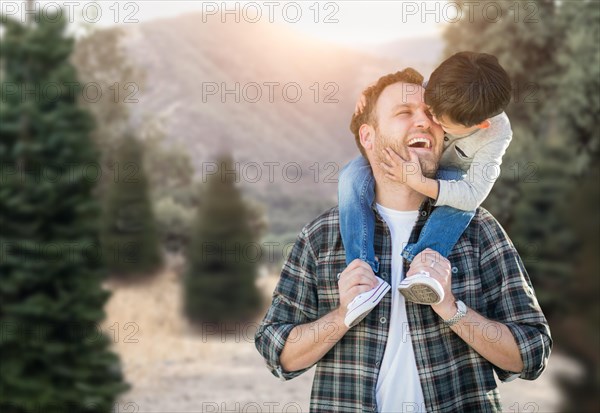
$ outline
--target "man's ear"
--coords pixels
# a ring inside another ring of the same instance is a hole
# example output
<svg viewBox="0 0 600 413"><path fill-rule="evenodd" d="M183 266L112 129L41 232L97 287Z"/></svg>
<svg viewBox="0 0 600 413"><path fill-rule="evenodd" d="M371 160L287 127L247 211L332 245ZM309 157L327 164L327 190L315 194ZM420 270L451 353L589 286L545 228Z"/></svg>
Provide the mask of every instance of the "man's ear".
<svg viewBox="0 0 600 413"><path fill-rule="evenodd" d="M359 130L360 144L367 150L372 150L374 147L375 132L373 127L367 124L362 124Z"/></svg>
<svg viewBox="0 0 600 413"><path fill-rule="evenodd" d="M477 125L478 128L482 129L486 129L490 127L491 125L491 123L489 119L484 120L484 121Z"/></svg>

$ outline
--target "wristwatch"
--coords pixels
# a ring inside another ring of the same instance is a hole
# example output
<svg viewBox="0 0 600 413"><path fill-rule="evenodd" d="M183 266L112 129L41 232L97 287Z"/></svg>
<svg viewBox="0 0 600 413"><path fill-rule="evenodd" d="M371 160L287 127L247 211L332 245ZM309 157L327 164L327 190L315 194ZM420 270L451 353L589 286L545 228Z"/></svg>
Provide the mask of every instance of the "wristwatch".
<svg viewBox="0 0 600 413"><path fill-rule="evenodd" d="M457 307L457 311L455 315L451 318L443 321L446 326L450 327L454 325L467 314L467 308L466 304L462 301L458 299L455 303Z"/></svg>

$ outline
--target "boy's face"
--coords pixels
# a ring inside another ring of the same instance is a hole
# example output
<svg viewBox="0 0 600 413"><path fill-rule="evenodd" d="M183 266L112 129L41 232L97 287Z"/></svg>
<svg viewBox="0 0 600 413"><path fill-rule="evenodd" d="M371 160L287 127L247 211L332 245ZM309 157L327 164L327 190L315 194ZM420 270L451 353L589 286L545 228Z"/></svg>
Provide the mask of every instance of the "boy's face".
<svg viewBox="0 0 600 413"><path fill-rule="evenodd" d="M450 135L456 136L460 136L467 135L481 128L481 125L475 125L467 127L461 124L453 122L446 117L442 116L438 117L436 115L432 115L432 119L439 125L440 125L445 132Z"/></svg>

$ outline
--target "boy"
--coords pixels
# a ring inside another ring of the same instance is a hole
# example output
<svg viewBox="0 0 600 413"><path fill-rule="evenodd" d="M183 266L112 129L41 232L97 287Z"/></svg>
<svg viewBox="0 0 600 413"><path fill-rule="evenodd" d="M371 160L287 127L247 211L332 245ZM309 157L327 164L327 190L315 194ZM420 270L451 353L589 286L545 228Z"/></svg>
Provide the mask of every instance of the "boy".
<svg viewBox="0 0 600 413"><path fill-rule="evenodd" d="M415 155L409 151L410 159L403 159L391 149L386 150L386 163L382 164L389 179L404 182L417 191L435 200L435 209L424 226L417 242L406 246L402 256L410 263L418 253L429 247L447 258L474 215L477 208L485 200L498 176L502 158L512 138L510 123L504 111L510 100L511 88L510 79L495 57L486 53L460 52L447 59L433 72L425 87L424 99L430 110L432 119L445 130L444 147L436 179L425 178ZM340 174L339 189L340 230L346 253L346 265L358 258L369 263L374 273L378 273L378 264L374 256L374 214L371 208L374 193L372 172L366 159L359 156L344 167ZM437 281L424 271L404 279L399 286L399 290L407 300L422 304L437 304L443 300L443 290ZM391 287L378 277L378 287L359 295L349 304L345 323L350 327L359 323L379 302ZM417 148L428 143L417 139L408 146ZM356 110L362 111L360 102Z"/></svg>

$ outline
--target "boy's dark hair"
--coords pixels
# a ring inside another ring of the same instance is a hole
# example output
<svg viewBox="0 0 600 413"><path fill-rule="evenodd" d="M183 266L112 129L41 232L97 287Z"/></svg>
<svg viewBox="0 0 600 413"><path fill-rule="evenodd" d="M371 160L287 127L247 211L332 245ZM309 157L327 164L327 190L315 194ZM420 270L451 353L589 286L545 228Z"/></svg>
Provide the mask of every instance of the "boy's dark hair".
<svg viewBox="0 0 600 413"><path fill-rule="evenodd" d="M383 76L378 79L376 83L366 88L363 92L365 99L365 105L360 114L353 114L350 125L350 129L355 137L355 141L362 155L366 158L366 154L360 142L359 128L364 124L368 124L377 129L377 118L375 114L375 109L377 101L380 95L387 86L397 83L403 83L414 84L422 86L424 78L419 72L414 69L409 67L401 71Z"/></svg>
<svg viewBox="0 0 600 413"><path fill-rule="evenodd" d="M443 117L450 121L469 127L480 123L503 112L511 99L511 82L507 73L500 65L496 57L490 54L465 51L457 53L446 60L435 69L428 82L425 92L425 102L437 118Z"/></svg>

